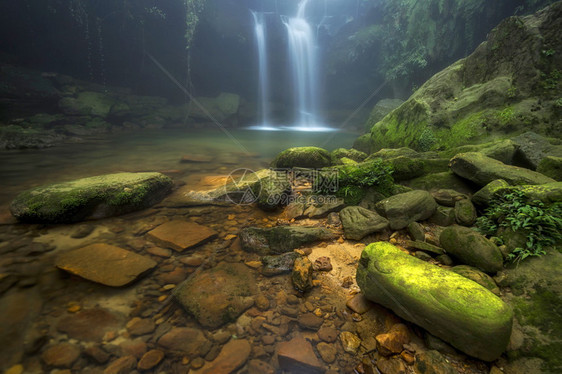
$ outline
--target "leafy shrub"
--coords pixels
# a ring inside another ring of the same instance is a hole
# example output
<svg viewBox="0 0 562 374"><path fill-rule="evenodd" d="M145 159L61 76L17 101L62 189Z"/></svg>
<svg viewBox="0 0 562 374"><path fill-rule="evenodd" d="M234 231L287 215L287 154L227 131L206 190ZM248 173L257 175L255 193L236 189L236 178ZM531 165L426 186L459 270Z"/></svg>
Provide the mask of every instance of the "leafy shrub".
<svg viewBox="0 0 562 374"><path fill-rule="evenodd" d="M493 202L485 212L477 221L478 230L486 235L497 235L499 228L507 228L516 233L522 233L526 238L525 246L513 249L515 250L507 256L509 261L518 262L530 256L539 256L544 254L547 247L554 245L562 239L562 204L557 203L547 207L541 201L529 199L524 192L516 190L505 194ZM500 235L500 239L505 240Z"/></svg>
<svg viewBox="0 0 562 374"><path fill-rule="evenodd" d="M394 184L392 175L393 169L391 165L379 158L367 162L354 165L348 165L339 169L339 188L336 194L350 204L357 204L363 197L367 188L375 187L380 192L386 195L390 195Z"/></svg>

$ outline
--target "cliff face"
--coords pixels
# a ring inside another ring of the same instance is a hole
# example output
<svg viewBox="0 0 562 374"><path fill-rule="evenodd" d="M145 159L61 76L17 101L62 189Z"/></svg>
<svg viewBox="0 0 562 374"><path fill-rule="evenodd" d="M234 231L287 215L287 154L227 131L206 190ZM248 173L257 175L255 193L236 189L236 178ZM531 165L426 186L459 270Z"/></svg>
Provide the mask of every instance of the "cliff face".
<svg viewBox="0 0 562 374"><path fill-rule="evenodd" d="M407 146L421 151L445 149L460 145L507 137L529 130L548 136L559 136L562 124L562 2L558 2L532 15L524 17L511 17L504 20L489 34L487 39L468 57L457 62L433 76L402 105L377 123L371 123L371 146L374 151L383 148Z"/></svg>

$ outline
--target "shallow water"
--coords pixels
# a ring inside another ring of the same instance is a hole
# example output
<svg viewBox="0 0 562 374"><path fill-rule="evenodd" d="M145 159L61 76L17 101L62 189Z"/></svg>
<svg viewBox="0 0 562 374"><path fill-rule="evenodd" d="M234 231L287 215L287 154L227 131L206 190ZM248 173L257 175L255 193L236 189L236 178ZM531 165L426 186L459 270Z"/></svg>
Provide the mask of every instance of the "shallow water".
<svg viewBox="0 0 562 374"><path fill-rule="evenodd" d="M206 173L227 172L238 167L257 168L265 168L277 153L289 147L304 146L320 146L330 150L340 147L350 148L357 134L343 132L331 133L280 131L228 130L230 137L223 132L215 129L193 130L165 129L167 130L143 130L142 132L112 135L102 139L90 140L83 143L67 144L61 146L40 150L24 150L0 152L0 205L5 205L21 191L34 186L84 177L122 171L134 172L141 171L171 171L175 179L183 178L192 173ZM211 161L200 163L180 163L181 156L194 154L209 157Z"/></svg>

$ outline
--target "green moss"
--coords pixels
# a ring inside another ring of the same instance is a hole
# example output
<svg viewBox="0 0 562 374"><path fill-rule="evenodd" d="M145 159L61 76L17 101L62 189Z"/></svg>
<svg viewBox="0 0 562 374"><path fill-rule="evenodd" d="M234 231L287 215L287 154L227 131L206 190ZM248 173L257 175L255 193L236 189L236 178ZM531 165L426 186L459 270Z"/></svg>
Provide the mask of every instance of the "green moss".
<svg viewBox="0 0 562 374"><path fill-rule="evenodd" d="M295 167L310 168L320 168L330 166L332 162L329 152L322 148L316 147L296 147L287 149L279 154L272 163L272 166L278 168L291 168Z"/></svg>

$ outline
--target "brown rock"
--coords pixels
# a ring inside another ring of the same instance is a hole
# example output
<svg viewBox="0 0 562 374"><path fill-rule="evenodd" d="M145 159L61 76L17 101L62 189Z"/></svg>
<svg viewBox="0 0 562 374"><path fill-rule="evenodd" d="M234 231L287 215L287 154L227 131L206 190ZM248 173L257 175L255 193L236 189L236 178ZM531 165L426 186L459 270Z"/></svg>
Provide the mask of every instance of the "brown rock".
<svg viewBox="0 0 562 374"><path fill-rule="evenodd" d="M128 355L133 356L139 359L147 352L147 345L142 339L138 338L136 339L123 341L120 346L124 355Z"/></svg>
<svg viewBox="0 0 562 374"><path fill-rule="evenodd" d="M171 250L163 248L152 246L144 250L148 253L159 257L168 258L171 256Z"/></svg>
<svg viewBox="0 0 562 374"><path fill-rule="evenodd" d="M312 272L313 274L312 264L307 257L299 257L295 259L291 276L291 278L293 285L298 291L303 292L307 291L313 287L312 280Z"/></svg>
<svg viewBox="0 0 562 374"><path fill-rule="evenodd" d="M44 351L41 357L47 366L56 367L61 367L70 368L80 355L80 348L72 344L68 343L61 343L51 347Z"/></svg>
<svg viewBox="0 0 562 374"><path fill-rule="evenodd" d="M260 360L254 359L249 361L248 366L248 374L273 374L275 373L275 369L268 363Z"/></svg>
<svg viewBox="0 0 562 374"><path fill-rule="evenodd" d="M196 256L192 256L188 257L185 257L180 259L180 263L181 262L186 265L192 267L198 267L202 264L204 260L202 257Z"/></svg>
<svg viewBox="0 0 562 374"><path fill-rule="evenodd" d="M217 358L212 362L210 366L203 371L202 374L229 374L244 365L249 357L251 350L251 345L247 340L243 339L240 340L234 339L228 342L222 349Z"/></svg>
<svg viewBox="0 0 562 374"><path fill-rule="evenodd" d="M389 332L382 334L376 335L377 348L380 354L384 356L390 356L394 354L399 354L403 349L403 345L409 343L410 339L408 328L403 324L395 324L390 330Z"/></svg>
<svg viewBox="0 0 562 374"><path fill-rule="evenodd" d="M104 370L103 374L128 374L135 369L137 363L137 359L133 356L124 356L114 361Z"/></svg>
<svg viewBox="0 0 562 374"><path fill-rule="evenodd" d="M115 246L100 243L91 245L64 253L58 257L55 264L58 268L92 281L109 286L118 287L126 285L134 281L140 276L155 267L157 263L147 257L142 256Z"/></svg>
<svg viewBox="0 0 562 374"><path fill-rule="evenodd" d="M320 342L316 347L323 361L329 364L334 362L336 360L337 350L332 344L324 343L326 342Z"/></svg>
<svg viewBox="0 0 562 374"><path fill-rule="evenodd" d="M149 370L153 368L160 363L163 359L165 355L163 351L157 349L153 349L145 353L142 357L138 363L137 368L139 370Z"/></svg>
<svg viewBox="0 0 562 374"><path fill-rule="evenodd" d="M329 257L323 256L318 258L317 258L314 262L313 266L316 271L324 271L328 272L332 270L333 268Z"/></svg>
<svg viewBox="0 0 562 374"><path fill-rule="evenodd" d="M377 361L377 367L382 374L407 374L406 367L403 361L397 358L387 358L381 356Z"/></svg>
<svg viewBox="0 0 562 374"><path fill-rule="evenodd" d="M325 342L332 343L336 341L338 336L338 332L335 328L331 327L321 327L318 331L318 337Z"/></svg>
<svg viewBox="0 0 562 374"><path fill-rule="evenodd" d="M90 346L84 350L84 354L91 358L95 361L100 364L104 364L105 363L109 360L110 356L108 353L103 350L98 346Z"/></svg>
<svg viewBox="0 0 562 374"><path fill-rule="evenodd" d="M57 325L58 331L65 333L71 338L79 340L101 342L106 332L120 328L121 324L121 320L118 316L103 309L99 309L86 309L74 314L68 315L60 319Z"/></svg>
<svg viewBox="0 0 562 374"><path fill-rule="evenodd" d="M363 294L362 293L358 293L351 298L347 301L346 306L354 312L359 314L363 314L370 310L372 308L373 304L372 302L365 298Z"/></svg>
<svg viewBox="0 0 562 374"><path fill-rule="evenodd" d="M131 336L135 336L147 334L151 333L155 330L156 326L152 320L148 319L138 318L140 317L135 317L129 321L126 325L128 331Z"/></svg>
<svg viewBox="0 0 562 374"><path fill-rule="evenodd" d="M289 341L282 342L277 345L277 352L279 364L282 370L297 372L314 373L324 373L325 369L315 354L311 344L301 336L298 336Z"/></svg>
<svg viewBox="0 0 562 374"><path fill-rule="evenodd" d="M360 338L355 334L351 332L347 331L344 331L339 334L340 341L344 350L349 353L356 354L360 346L361 342Z"/></svg>
<svg viewBox="0 0 562 374"><path fill-rule="evenodd" d="M413 365L415 361L415 359L414 357L410 352L403 350L400 355L403 360L409 365Z"/></svg>
<svg viewBox="0 0 562 374"><path fill-rule="evenodd" d="M256 307L262 311L267 311L265 310L269 309L270 304L269 300L265 295L261 294L258 294L255 299L255 303Z"/></svg>
<svg viewBox="0 0 562 374"><path fill-rule="evenodd" d="M321 318L312 313L304 313L306 314L299 315L297 319L299 326L306 329L314 330L318 330L324 322L323 318Z"/></svg>
<svg viewBox="0 0 562 374"><path fill-rule="evenodd" d="M187 249L203 243L217 235L217 233L213 230L204 226L191 222L182 221L178 220L174 220L163 224L148 232L148 237L159 245L181 252Z"/></svg>
<svg viewBox="0 0 562 374"><path fill-rule="evenodd" d="M160 338L158 341L158 345L172 351L176 351L181 352L191 357L201 356L207 353L210 347L210 342L205 337L201 330L191 328L177 327L171 330Z"/></svg>
<svg viewBox="0 0 562 374"><path fill-rule="evenodd" d="M166 272L159 275L158 278L159 281L164 284L178 284L185 280L188 274L188 272L180 267L176 267L170 272Z"/></svg>

